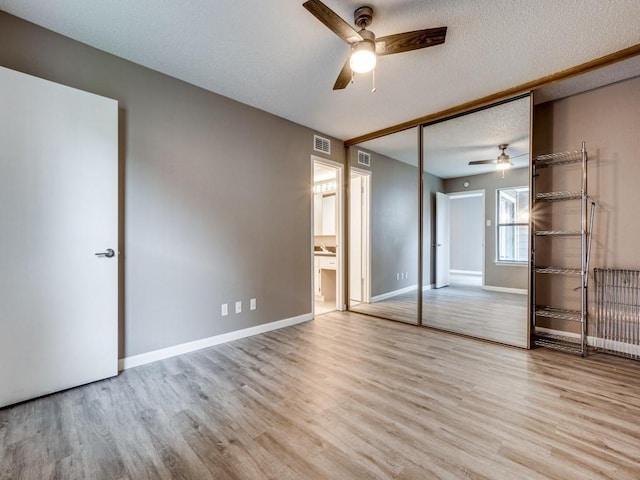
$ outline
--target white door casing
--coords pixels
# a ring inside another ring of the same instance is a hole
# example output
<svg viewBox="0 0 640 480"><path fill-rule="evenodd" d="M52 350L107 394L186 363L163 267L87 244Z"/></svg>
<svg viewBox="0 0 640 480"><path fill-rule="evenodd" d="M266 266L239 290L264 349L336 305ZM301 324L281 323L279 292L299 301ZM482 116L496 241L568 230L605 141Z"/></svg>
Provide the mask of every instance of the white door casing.
<svg viewBox="0 0 640 480"><path fill-rule="evenodd" d="M350 210L349 214L350 224L349 249L349 277L350 275L349 287L350 301L359 303L363 301L363 279L364 279L362 251L363 241L362 209L363 201L363 177L352 172L350 184Z"/></svg>
<svg viewBox="0 0 640 480"><path fill-rule="evenodd" d="M335 170L336 174L335 180L336 184L335 202L332 207L335 213L333 232L336 238L336 263L337 267L336 272L336 309L340 311L345 309L344 287L343 260L343 208L342 187L344 166L340 163L327 159L311 155L311 170L312 174L311 181L312 186L314 182L313 172L315 163ZM316 222L315 209L316 199L314 194L314 199L311 203L311 217L313 221L311 235L311 257L312 269L315 270L314 241L314 236L317 234L315 226ZM312 289L311 296L312 311L315 313L315 297L317 289L316 282L314 273L313 280L314 285ZM320 205L324 208L325 204L321 201Z"/></svg>
<svg viewBox="0 0 640 480"><path fill-rule="evenodd" d="M111 258L94 255L109 249L118 250L118 105L116 101L0 67L0 241L0 406L10 404L112 376L117 374L118 276L118 253Z"/></svg>
<svg viewBox="0 0 640 480"><path fill-rule="evenodd" d="M436 266L436 276L435 287L438 288L449 286L450 260L450 198L445 194L436 191L436 240L435 244Z"/></svg>
<svg viewBox="0 0 640 480"><path fill-rule="evenodd" d="M349 251L350 300L356 305L361 302L370 303L370 273L371 268L370 247L370 194L371 172L352 167L350 171L351 184L350 189L350 217L349 226L350 230Z"/></svg>

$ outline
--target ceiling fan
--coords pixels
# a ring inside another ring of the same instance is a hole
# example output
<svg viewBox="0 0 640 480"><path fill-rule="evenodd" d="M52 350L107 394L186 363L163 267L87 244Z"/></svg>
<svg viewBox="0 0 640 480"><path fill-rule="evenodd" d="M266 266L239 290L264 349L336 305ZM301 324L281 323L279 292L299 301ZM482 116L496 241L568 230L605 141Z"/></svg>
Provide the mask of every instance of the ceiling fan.
<svg viewBox="0 0 640 480"><path fill-rule="evenodd" d="M498 147L501 151L500 155L495 159L477 160L468 162L468 165L478 165L495 164L498 170L502 171L504 178L504 170L508 169L514 164L510 161L511 157L504 151L508 148L508 144L500 144ZM512 158L516 158L528 154L524 153L526 154L519 155Z"/></svg>
<svg viewBox="0 0 640 480"><path fill-rule="evenodd" d="M357 31L328 7L318 0L308 0L302 5L314 16L342 39L351 45L351 54L338 76L332 89L337 90L346 88L352 80L355 73L365 73L371 71L375 68L377 56L395 54L437 45L445 42L447 27L440 27L395 34L377 38L374 33L365 29L371 24L373 16L373 8L369 6L362 6L354 11L354 23L361 30Z"/></svg>

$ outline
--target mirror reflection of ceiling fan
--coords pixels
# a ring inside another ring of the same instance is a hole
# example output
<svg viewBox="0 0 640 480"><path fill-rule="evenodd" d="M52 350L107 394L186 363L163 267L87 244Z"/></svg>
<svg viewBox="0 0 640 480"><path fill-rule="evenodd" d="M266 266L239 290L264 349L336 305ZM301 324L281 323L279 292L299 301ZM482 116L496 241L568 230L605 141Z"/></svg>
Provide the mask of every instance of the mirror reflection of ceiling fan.
<svg viewBox="0 0 640 480"><path fill-rule="evenodd" d="M508 144L500 144L498 148L501 150L500 155L495 159L478 160L469 162L468 165L481 165L494 164L498 170L501 170L504 179L504 171L512 166L511 158L518 158L522 156L527 155L527 153L522 154L515 157L511 157L504 151L508 148Z"/></svg>
<svg viewBox="0 0 640 480"><path fill-rule="evenodd" d="M354 23L361 30L357 31L328 7L318 0L308 0L302 5L314 16L343 40L351 45L351 54L342 69L332 89L337 90L346 88L353 79L354 73L364 73L374 70L378 56L400 53L424 48L445 43L447 27L432 28L402 33L376 38L375 34L366 28L371 24L373 16L373 8L369 6L362 6L354 11ZM372 91L375 91L375 82Z"/></svg>

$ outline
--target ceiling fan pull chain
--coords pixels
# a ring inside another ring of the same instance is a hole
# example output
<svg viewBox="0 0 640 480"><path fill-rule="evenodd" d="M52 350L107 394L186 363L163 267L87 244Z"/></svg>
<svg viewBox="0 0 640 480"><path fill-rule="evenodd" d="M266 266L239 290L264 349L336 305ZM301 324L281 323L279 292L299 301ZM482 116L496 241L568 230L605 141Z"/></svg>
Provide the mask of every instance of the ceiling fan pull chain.
<svg viewBox="0 0 640 480"><path fill-rule="evenodd" d="M375 69L373 69L372 72L372 86L371 93L375 93L376 92L375 77Z"/></svg>

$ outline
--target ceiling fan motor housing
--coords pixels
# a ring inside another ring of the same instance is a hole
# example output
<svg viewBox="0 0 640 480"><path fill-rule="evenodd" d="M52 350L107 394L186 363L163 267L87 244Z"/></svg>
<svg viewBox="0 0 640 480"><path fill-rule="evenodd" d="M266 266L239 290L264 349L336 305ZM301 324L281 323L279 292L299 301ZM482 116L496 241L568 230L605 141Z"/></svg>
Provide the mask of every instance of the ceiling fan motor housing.
<svg viewBox="0 0 640 480"><path fill-rule="evenodd" d="M361 50L367 50L375 54L375 34L370 31L362 29L358 32L363 39L362 41L352 44L352 53Z"/></svg>
<svg viewBox="0 0 640 480"><path fill-rule="evenodd" d="M358 32L363 39L364 42L369 42L375 45L375 34L372 32L368 30L363 29ZM361 42L356 42L359 43Z"/></svg>
<svg viewBox="0 0 640 480"><path fill-rule="evenodd" d="M373 15L373 11L372 7L368 6L362 6L354 11L354 21L355 25L362 29L364 29L371 24Z"/></svg>
<svg viewBox="0 0 640 480"><path fill-rule="evenodd" d="M349 62L352 71L356 73L365 73L370 71L375 68L376 60L376 55L375 34L367 30L363 29L358 32L363 39L363 40L352 44L351 51L352 53Z"/></svg>

